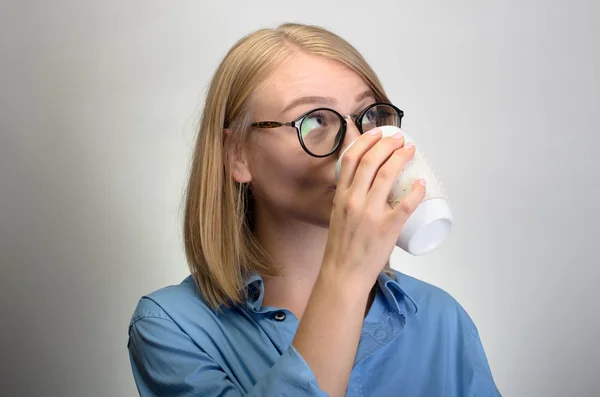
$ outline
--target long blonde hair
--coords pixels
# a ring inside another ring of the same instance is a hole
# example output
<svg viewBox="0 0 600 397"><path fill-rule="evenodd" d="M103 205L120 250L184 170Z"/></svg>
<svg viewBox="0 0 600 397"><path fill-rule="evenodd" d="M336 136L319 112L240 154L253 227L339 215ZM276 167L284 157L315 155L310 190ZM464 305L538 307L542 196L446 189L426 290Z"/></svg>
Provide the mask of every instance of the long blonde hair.
<svg viewBox="0 0 600 397"><path fill-rule="evenodd" d="M192 276L207 304L213 308L226 307L241 303L246 296L245 286L246 278L253 273L264 275L277 275L277 269L271 258L256 239L252 229L251 197L248 185L235 182L230 173L231 156L247 143L252 117L250 106L251 94L282 62L298 51L338 61L361 76L373 91L377 100L389 101L377 76L358 51L346 41L328 30L315 26L286 23L275 29L260 29L239 40L228 52L214 74L207 95L195 146L185 201L184 227L184 240L186 256ZM224 134L224 128L230 129L230 133Z"/></svg>

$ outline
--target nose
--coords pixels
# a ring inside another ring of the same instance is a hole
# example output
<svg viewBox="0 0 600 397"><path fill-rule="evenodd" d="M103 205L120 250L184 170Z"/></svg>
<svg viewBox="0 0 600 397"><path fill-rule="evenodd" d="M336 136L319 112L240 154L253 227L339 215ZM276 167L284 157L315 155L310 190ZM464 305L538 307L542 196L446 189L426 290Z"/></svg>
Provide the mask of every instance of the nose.
<svg viewBox="0 0 600 397"><path fill-rule="evenodd" d="M351 116L345 116L347 123L346 131L344 139L338 152L338 155L341 155L346 148L355 140L361 135L360 131L359 131L354 122Z"/></svg>

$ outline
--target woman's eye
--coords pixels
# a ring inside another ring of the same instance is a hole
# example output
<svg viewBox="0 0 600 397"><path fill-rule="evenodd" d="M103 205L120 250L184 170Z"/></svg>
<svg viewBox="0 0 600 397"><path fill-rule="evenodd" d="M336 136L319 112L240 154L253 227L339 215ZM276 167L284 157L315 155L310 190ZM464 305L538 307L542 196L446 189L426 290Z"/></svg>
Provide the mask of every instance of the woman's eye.
<svg viewBox="0 0 600 397"><path fill-rule="evenodd" d="M389 111L385 110L373 110L375 111L368 112L366 116L369 122L374 123L380 121L384 121L388 119L392 114Z"/></svg>
<svg viewBox="0 0 600 397"><path fill-rule="evenodd" d="M311 115L305 119L302 123L301 134L305 136L312 131L316 129L323 128L327 127L327 122L322 115Z"/></svg>

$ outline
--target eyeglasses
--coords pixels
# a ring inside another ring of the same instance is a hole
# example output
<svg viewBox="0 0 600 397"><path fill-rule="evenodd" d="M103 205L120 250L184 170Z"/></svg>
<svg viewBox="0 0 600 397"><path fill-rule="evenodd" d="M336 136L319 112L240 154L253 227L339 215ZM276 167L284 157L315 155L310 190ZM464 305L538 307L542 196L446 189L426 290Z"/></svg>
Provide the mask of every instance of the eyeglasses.
<svg viewBox="0 0 600 397"><path fill-rule="evenodd" d="M302 147L309 155L320 158L329 156L337 151L344 139L347 128L346 118L351 118L361 134L378 126L391 125L400 127L404 112L393 105L388 103L375 103L370 105L357 115L343 116L333 109L325 108L319 108L308 111L295 120L287 123L271 121L254 122L251 126L257 128L275 128L283 126L290 126L296 128L298 138Z"/></svg>

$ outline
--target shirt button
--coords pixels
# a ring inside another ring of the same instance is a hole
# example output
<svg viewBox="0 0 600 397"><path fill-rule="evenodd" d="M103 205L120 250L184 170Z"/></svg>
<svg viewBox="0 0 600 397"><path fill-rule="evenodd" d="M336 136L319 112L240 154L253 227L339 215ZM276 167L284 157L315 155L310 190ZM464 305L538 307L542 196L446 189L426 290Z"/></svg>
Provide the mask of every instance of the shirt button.
<svg viewBox="0 0 600 397"><path fill-rule="evenodd" d="M275 320L280 322L285 320L286 316L285 312L281 311L277 311L274 316L274 318Z"/></svg>

